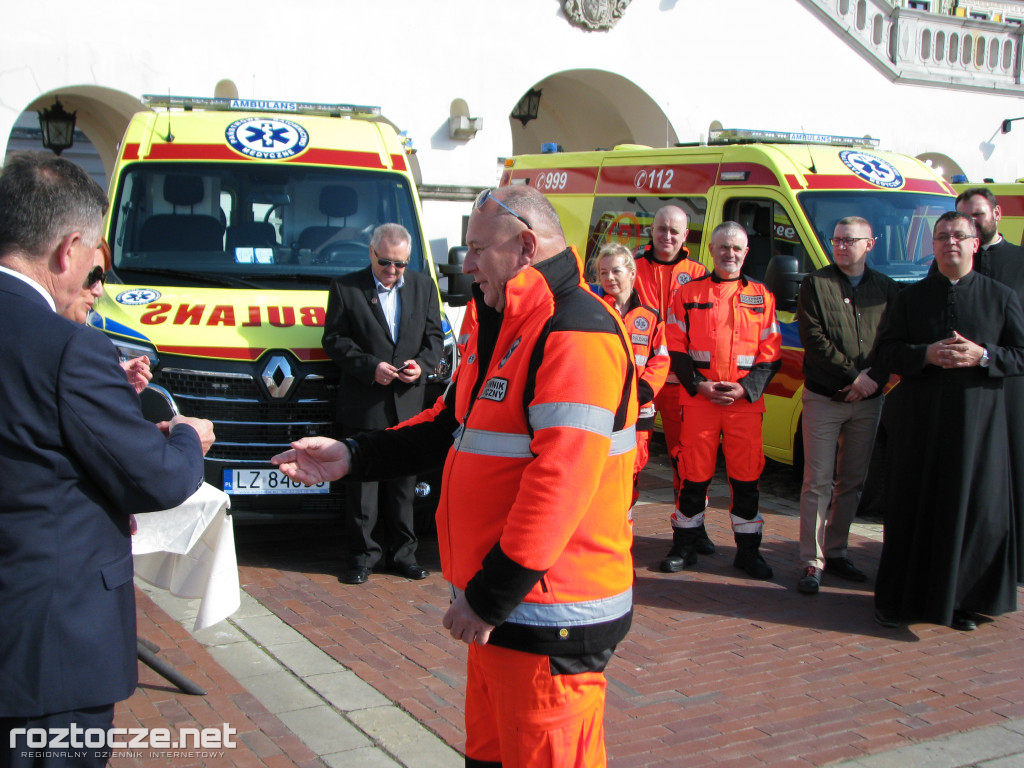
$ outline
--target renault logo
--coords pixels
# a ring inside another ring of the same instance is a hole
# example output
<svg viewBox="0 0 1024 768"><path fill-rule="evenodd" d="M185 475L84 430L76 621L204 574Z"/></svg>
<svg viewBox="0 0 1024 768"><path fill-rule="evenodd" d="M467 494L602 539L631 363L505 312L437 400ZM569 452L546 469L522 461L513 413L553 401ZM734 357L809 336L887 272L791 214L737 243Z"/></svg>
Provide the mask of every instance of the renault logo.
<svg viewBox="0 0 1024 768"><path fill-rule="evenodd" d="M272 398L284 398L290 390L294 382L294 377L288 360L284 356L276 355L269 359L262 373L262 380Z"/></svg>

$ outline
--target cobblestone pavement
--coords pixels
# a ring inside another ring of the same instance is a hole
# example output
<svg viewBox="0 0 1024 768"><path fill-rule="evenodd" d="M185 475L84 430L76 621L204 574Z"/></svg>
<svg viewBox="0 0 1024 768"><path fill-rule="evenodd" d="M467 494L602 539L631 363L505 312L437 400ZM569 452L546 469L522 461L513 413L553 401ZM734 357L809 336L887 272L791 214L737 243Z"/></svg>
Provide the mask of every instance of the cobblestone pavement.
<svg viewBox="0 0 1024 768"><path fill-rule="evenodd" d="M766 521L763 551L776 576L771 582L753 582L732 567L733 547L728 519L728 490L721 478L711 487L707 525L719 551L681 574L661 574L656 567L670 545L671 485L665 451L655 449L634 516L636 578L634 627L608 668L607 738L610 764L622 768L665 766L886 768L900 766L1011 768L1024 765L1024 613L995 618L971 634L922 623L892 631L872 623L872 581L857 585L827 577L817 597L797 593L797 484L790 469L769 463L763 483L762 506ZM238 528L236 534L244 600L241 614L194 639L145 594L140 594L140 634L165 648L164 655L211 692L205 698L181 695L146 669L139 692L118 710L118 725L174 726L232 724L239 732L239 747L216 757L119 756L113 767L170 765L245 766L460 766L465 648L445 634L439 623L448 602L448 589L438 574L437 542L423 541L419 560L434 573L417 583L390 574L374 574L366 585L354 587L337 583L339 536L331 525L286 528ZM851 539L851 558L870 574L876 572L881 526L861 521ZM154 592L153 597L173 613L172 604ZM301 647L306 656L289 662Z"/></svg>

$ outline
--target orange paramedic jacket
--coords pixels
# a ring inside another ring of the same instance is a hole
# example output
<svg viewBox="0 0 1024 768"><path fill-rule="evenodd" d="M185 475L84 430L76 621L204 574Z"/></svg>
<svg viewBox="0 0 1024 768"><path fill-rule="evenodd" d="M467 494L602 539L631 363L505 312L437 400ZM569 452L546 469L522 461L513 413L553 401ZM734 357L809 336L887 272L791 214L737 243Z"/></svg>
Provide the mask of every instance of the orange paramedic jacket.
<svg viewBox="0 0 1024 768"><path fill-rule="evenodd" d="M653 430L655 413L654 400L666 382L670 363L665 338L665 326L656 310L641 303L635 290L632 295L623 320L632 349L636 368L639 406L637 430ZM613 307L616 298L607 293L603 298Z"/></svg>
<svg viewBox="0 0 1024 768"><path fill-rule="evenodd" d="M554 657L593 654L611 649L627 634L632 614L631 534L627 514L631 499L638 408L632 354L617 313L586 287L575 250L570 249L524 270L507 283L505 309L501 314L484 304L479 289L474 285L475 312L461 341L465 348L453 384L433 408L388 431L358 437L352 479L379 479L429 467L428 459L446 450L437 520L442 573L456 590L463 590L471 608L485 621L496 626L490 644Z"/></svg>
<svg viewBox="0 0 1024 768"><path fill-rule="evenodd" d="M635 254L637 273L635 289L642 303L657 310L663 321L667 318L675 294L681 286L706 274L707 270L702 264L689 258L689 251L684 245L677 255L677 260L671 263L665 263L655 259L653 245L649 244ZM666 383L679 384L678 379L674 371L669 371Z"/></svg>
<svg viewBox="0 0 1024 768"><path fill-rule="evenodd" d="M709 400L696 394L698 382L708 380L720 330L714 322L722 288L727 282L712 273L681 286L674 297L667 324L667 338L672 368L686 391L680 395L682 405L712 405ZM763 392L781 364L781 335L776 321L774 297L762 283L740 276L740 286L732 298L732 316L734 336L730 345L729 376L726 380L740 383L753 410L764 412ZM742 405L742 400L732 406Z"/></svg>

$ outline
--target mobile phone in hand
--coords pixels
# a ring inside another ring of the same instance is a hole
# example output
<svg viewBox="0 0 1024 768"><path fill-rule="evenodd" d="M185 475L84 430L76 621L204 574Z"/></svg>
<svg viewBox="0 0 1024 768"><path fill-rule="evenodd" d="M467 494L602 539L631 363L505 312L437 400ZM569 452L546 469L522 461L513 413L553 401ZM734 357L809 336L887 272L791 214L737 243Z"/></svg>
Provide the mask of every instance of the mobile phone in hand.
<svg viewBox="0 0 1024 768"><path fill-rule="evenodd" d="M407 370L407 369L411 368L412 363L407 363L402 366L396 369L396 373L402 372Z"/></svg>

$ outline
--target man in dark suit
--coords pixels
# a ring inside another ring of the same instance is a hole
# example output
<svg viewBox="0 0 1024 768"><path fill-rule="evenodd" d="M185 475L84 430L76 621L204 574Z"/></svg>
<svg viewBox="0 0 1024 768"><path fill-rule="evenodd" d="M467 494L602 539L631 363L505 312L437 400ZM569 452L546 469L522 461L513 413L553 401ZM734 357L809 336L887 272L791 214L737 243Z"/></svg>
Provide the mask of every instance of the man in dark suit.
<svg viewBox="0 0 1024 768"><path fill-rule="evenodd" d="M391 427L423 410L426 375L436 367L444 348L437 291L432 279L407 267L411 254L411 234L399 224L383 224L374 231L369 250L369 267L334 280L330 287L323 340L324 349L341 369L337 416L342 438L364 431ZM412 505L415 476L407 476L381 482L347 483L346 548L340 581L347 584L364 584L374 566L381 561L408 578L419 580L430 574L415 561L417 541L414 530ZM377 544L372 535L379 515L386 540Z"/></svg>
<svg viewBox="0 0 1024 768"><path fill-rule="evenodd" d="M128 383L112 345L100 332L59 316L78 295L93 264L107 202L104 192L76 165L47 153L26 153L9 158L0 177L0 355L0 593L0 761L1 767L86 765L104 766L111 749L38 748L41 728L48 742L55 729L111 729L115 702L130 697L137 683L135 606L129 525L129 514L173 507L189 497L202 482L204 453L214 439L209 421L179 417L162 426L166 436L142 417L137 395Z"/></svg>

